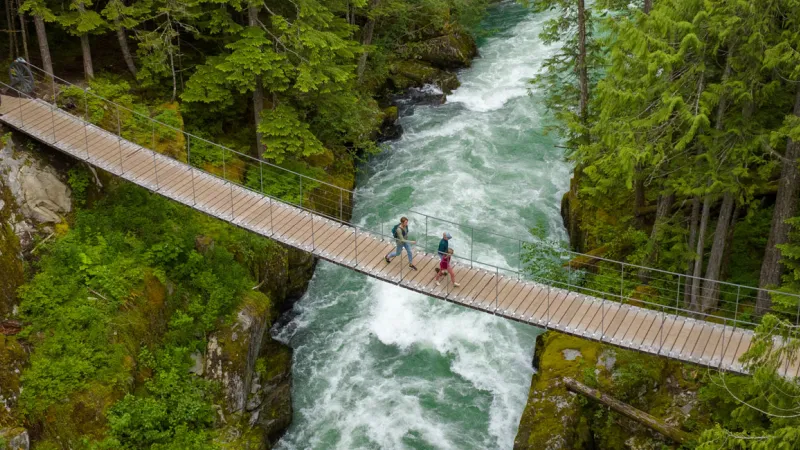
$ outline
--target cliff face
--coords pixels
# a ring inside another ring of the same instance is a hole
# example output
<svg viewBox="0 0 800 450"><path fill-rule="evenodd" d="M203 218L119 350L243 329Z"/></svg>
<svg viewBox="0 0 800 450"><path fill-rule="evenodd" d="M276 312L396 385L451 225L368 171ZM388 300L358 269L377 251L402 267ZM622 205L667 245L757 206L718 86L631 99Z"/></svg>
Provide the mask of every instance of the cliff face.
<svg viewBox="0 0 800 450"><path fill-rule="evenodd" d="M83 438L102 439L107 431L106 411L118 400L151 377L152 372L137 363L136 347L157 347L168 331L171 311L181 295L170 281L148 273L125 305L126 322L113 329L114 340L134 343L124 360L130 383L105 387L89 386L85 392L69 397L57 408L60 412L44 423L25 418L19 408L19 397L25 386L22 380L36 339L21 338L27 325L19 318L18 288L32 279L38 259L46 246L69 233L75 199L70 184L78 186L83 197L101 198L112 179L101 172L78 184L70 180L71 172L79 163L25 138L0 129L0 250L0 407L0 443L15 449L27 449L31 441L72 448L83 448ZM234 301L236 306L231 318L219 317L219 327L207 336L205 348L192 354L194 375L216 382L220 388L215 401L214 441L222 448L270 448L291 422L291 349L269 337L269 328L279 315L303 294L313 273L315 259L308 254L275 244L259 257L237 261L259 280L258 285ZM220 244L205 235L195 237L196 250L202 254ZM234 254L247 254L249 249L235 249Z"/></svg>
<svg viewBox="0 0 800 450"><path fill-rule="evenodd" d="M533 376L528 400L521 419L514 447L518 450L567 449L634 450L676 448L681 447L638 423L628 419L567 390L562 381L562 377L569 377L590 385L657 418L670 425L691 432L695 431L705 414L700 408L696 399L702 373L698 368L645 354L620 349L583 339L550 331L538 337L535 355L537 371Z"/></svg>

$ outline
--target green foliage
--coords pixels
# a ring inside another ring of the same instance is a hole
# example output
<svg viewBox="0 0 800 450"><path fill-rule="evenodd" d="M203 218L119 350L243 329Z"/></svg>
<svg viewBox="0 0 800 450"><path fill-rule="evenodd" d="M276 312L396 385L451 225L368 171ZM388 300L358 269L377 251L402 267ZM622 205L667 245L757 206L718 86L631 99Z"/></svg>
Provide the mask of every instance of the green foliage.
<svg viewBox="0 0 800 450"><path fill-rule="evenodd" d="M586 274L581 270L572 270L568 268L570 256L566 243L555 240L547 237L547 232L543 227L537 226L530 230L536 242L523 244L522 264L526 273L535 280L550 285L564 287L570 285L580 285Z"/></svg>
<svg viewBox="0 0 800 450"><path fill-rule="evenodd" d="M111 437L101 444L101 448L170 450L189 449L203 450L216 448L209 441L209 428L213 423L214 416L210 401L210 397L213 392L209 383L189 373L189 354L186 348L172 347L154 356L147 349L143 350L139 358L144 366L154 370L155 375L144 383L145 395L136 395L128 394L108 411L108 419Z"/></svg>
<svg viewBox="0 0 800 450"><path fill-rule="evenodd" d="M109 437L100 448L157 448L161 449L208 448L213 417L210 407L211 386L188 373L189 353L203 347L203 336L217 327L255 283L250 268L263 264L275 245L266 240L218 222L129 184L117 186L91 209L78 209L72 229L52 245L49 253L38 262L38 274L20 290L22 316L27 324L24 336L34 345L29 367L21 374L25 388L20 400L21 409L30 421L38 421L62 406L92 393L100 384L122 400L108 411ZM153 274L173 287L168 301L148 306L146 280ZM132 363L153 376L146 377L142 389L131 391ZM195 237L206 235L217 242L200 253L195 247ZM164 309L145 316L137 315L136 310L155 307ZM164 317L165 327L157 324L157 317ZM160 342L161 346L150 348L147 343Z"/></svg>
<svg viewBox="0 0 800 450"><path fill-rule="evenodd" d="M87 190L91 183L90 175L86 169L82 168L74 168L69 170L68 175L68 183L70 187L75 205L79 207L83 206L86 202Z"/></svg>
<svg viewBox="0 0 800 450"><path fill-rule="evenodd" d="M279 164L288 156L293 155L310 156L322 153L324 149L319 141L309 130L309 125L303 122L298 115L298 111L287 105L280 105L276 109L262 111L262 117L257 130L262 134L266 148L265 157L275 160Z"/></svg>

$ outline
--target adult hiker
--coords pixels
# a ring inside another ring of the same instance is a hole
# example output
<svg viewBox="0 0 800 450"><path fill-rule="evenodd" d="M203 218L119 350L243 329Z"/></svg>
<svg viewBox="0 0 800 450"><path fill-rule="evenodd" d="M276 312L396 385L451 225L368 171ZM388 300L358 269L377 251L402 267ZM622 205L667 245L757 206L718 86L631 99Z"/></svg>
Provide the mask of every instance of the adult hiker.
<svg viewBox="0 0 800 450"><path fill-rule="evenodd" d="M396 248L391 252L385 256L385 260L388 264L396 256L402 253L403 248L405 248L407 253L410 268L417 271L417 267L413 265L413 256L411 248L411 244L416 244L416 241L411 241L407 239L408 233L408 219L405 217L401 217L400 222L392 228L392 235L394 236L396 243Z"/></svg>
<svg viewBox="0 0 800 450"><path fill-rule="evenodd" d="M445 272L449 273L451 281L454 287L458 287L461 285L456 282L452 264L451 259L454 252L452 248L448 248L447 253L441 258L439 266L439 270L435 276L435 279L437 286L440 285L440 279L444 274Z"/></svg>
<svg viewBox="0 0 800 450"><path fill-rule="evenodd" d="M442 239L440 240L437 253L440 258L440 260L446 255L448 251L449 241L452 237L450 233L446 231L443 235ZM439 272L440 268L436 267L434 271Z"/></svg>

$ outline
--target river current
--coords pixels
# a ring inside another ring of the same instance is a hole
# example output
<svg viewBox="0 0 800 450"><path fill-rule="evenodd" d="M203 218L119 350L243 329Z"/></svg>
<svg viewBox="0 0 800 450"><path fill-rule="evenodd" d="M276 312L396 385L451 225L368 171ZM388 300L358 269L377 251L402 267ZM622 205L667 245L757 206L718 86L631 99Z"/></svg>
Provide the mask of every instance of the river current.
<svg viewBox="0 0 800 450"><path fill-rule="evenodd" d="M281 450L320 449L511 449L530 384L533 347L540 330L414 293L328 263L320 262L306 294L295 306L296 317L275 336L293 347L293 424L278 445ZM542 226L553 239L566 238L559 214L560 197L567 190L570 170L553 137L542 135L548 117L538 92L530 92L528 81L540 70L542 61L554 49L543 45L538 36L547 17L534 14L513 2L495 5L480 27L492 36L479 41L480 58L458 74L462 84L441 106L417 106L413 114L400 118L405 134L360 169L353 222L388 232L402 214L410 216L410 239L423 239L425 220L416 211L527 240L531 226ZM452 232L455 252L510 269L518 266L517 244L508 241L476 237L477 245L468 249L469 229L428 220L429 248L433 248L444 231Z"/></svg>

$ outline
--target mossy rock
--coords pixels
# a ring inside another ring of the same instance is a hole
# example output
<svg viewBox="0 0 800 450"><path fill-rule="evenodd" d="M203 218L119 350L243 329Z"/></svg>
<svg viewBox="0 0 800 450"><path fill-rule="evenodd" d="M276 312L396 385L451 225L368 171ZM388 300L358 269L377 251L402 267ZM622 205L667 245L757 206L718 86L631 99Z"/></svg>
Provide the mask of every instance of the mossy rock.
<svg viewBox="0 0 800 450"><path fill-rule="evenodd" d="M477 47L475 42L471 35L460 31L456 31L451 33L429 39L424 41L407 44L401 49L401 53L415 59L421 60L429 63L433 66L442 69L455 69L463 67L469 67L473 58L477 55Z"/></svg>
<svg viewBox="0 0 800 450"><path fill-rule="evenodd" d="M402 60L394 62L390 67L390 79L396 90L403 91L411 87L420 87L426 84L435 84L440 87L445 94L449 94L460 85L457 76L453 73L433 67L429 64L422 61L413 60Z"/></svg>
<svg viewBox="0 0 800 450"><path fill-rule="evenodd" d="M28 359L26 352L15 336L0 335L0 428L11 427L18 425L18 418L12 414L16 405L21 390L20 379L20 374Z"/></svg>
<svg viewBox="0 0 800 450"><path fill-rule="evenodd" d="M580 401L576 395L567 391L560 380L564 376L582 379L584 369L594 370L601 347L599 343L567 335L551 332L538 336L536 350L539 371L533 375L528 401L522 415L514 446L515 449L564 449L583 448L583 443L590 439L590 431L588 423L582 414Z"/></svg>

